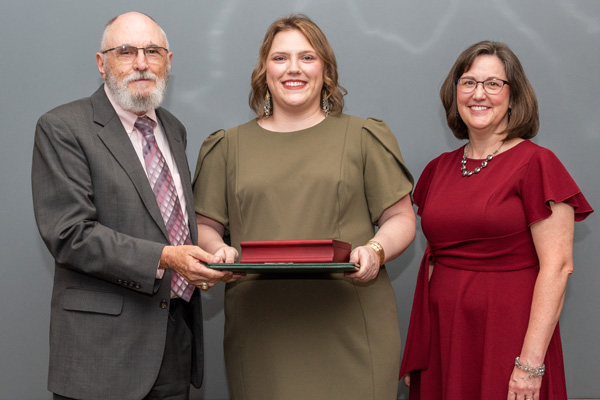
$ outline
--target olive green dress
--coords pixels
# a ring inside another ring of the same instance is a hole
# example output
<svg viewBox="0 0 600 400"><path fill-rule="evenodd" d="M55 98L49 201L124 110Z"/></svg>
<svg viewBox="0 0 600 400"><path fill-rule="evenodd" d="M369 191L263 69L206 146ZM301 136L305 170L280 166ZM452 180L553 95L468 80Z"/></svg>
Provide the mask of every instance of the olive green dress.
<svg viewBox="0 0 600 400"><path fill-rule="evenodd" d="M194 182L196 212L222 223L230 235L232 245L240 251L240 240L336 239L351 243L354 248L365 243L374 236L374 225L383 211L412 190L412 177L404 165L396 139L383 121L342 115L328 117L314 127L296 132L273 132L261 128L255 120L226 131L217 131L207 138L200 151ZM339 274L250 274L226 287L224 352L231 399L256 400L337 400L396 399L401 347L395 295L386 271L383 267L377 278L367 283L358 283Z"/></svg>

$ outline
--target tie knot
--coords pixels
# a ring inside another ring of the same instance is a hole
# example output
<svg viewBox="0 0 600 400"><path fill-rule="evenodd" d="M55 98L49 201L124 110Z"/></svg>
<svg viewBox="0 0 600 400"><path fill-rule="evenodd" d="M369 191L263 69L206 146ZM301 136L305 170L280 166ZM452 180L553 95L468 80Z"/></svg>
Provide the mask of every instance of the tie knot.
<svg viewBox="0 0 600 400"><path fill-rule="evenodd" d="M134 124L134 126L145 136L147 136L153 134L153 130L157 123L147 116L143 115L145 116L140 117L139 116Z"/></svg>

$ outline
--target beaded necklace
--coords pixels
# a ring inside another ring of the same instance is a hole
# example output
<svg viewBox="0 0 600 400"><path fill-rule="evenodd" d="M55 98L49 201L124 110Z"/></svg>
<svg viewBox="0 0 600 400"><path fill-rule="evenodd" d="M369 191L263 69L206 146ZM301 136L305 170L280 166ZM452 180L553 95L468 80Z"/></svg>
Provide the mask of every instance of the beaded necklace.
<svg viewBox="0 0 600 400"><path fill-rule="evenodd" d="M487 166L488 164L499 151L505 143L504 141L492 154L490 154L482 161L480 166L471 171L466 170L467 156L469 150L470 142L468 142L465 147L461 163L461 171L463 177L469 177L474 174L478 174L481 170Z"/></svg>

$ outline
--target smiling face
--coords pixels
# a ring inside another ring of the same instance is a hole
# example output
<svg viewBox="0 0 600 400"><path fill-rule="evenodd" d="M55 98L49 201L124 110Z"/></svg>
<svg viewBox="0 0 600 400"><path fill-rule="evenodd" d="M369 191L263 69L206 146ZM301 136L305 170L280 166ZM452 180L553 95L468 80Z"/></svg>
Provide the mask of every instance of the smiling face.
<svg viewBox="0 0 600 400"><path fill-rule="evenodd" d="M299 30L292 29L277 33L274 38L266 61L266 81L273 100L273 113L282 112L292 114L297 114L320 110L321 91L323 86L323 63L307 39Z"/></svg>
<svg viewBox="0 0 600 400"><path fill-rule="evenodd" d="M476 133L497 133L502 131L507 127L508 117L507 111L510 106L510 86L506 84L499 94L492 95L487 93L483 88L482 84L478 84L476 89L470 93L464 93L457 89L457 108L461 118L467 127L470 135ZM460 78L469 78L478 81L484 81L492 78L508 80L502 62L498 57L490 55L481 55L476 58L468 71L464 72Z"/></svg>
<svg viewBox="0 0 600 400"><path fill-rule="evenodd" d="M114 50L105 54L97 53L96 57L98 68L109 89L117 101L123 108L136 113L142 113L158 106L162 100L167 84L171 65L172 53L167 53L162 59L155 62L148 62L143 51L139 50L137 56L133 62L124 62L119 60ZM146 16L138 13L129 13L119 16L109 27L102 46L104 50L124 45L128 45L141 48L153 45L167 48L166 39L162 31L156 23Z"/></svg>

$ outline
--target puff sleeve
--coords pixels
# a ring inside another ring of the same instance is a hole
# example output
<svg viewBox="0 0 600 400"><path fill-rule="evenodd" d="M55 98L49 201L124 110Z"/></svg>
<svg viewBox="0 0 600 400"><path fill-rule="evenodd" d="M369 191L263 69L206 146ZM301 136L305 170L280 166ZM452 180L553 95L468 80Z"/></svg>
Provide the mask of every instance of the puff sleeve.
<svg viewBox="0 0 600 400"><path fill-rule="evenodd" d="M414 180L404 162L397 140L385 122L377 119L370 118L365 121L363 127L362 144L363 152L365 192L373 224L377 222L383 211L412 191Z"/></svg>
<svg viewBox="0 0 600 400"><path fill-rule="evenodd" d="M227 201L227 173L226 169L227 161L227 142L224 130L220 130L211 134L204 142L201 147L192 184L193 184L195 208L196 213L203 215L220 223L229 231L229 217Z"/></svg>

